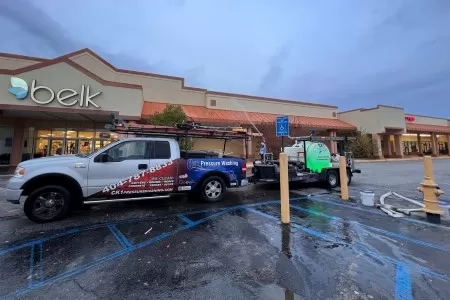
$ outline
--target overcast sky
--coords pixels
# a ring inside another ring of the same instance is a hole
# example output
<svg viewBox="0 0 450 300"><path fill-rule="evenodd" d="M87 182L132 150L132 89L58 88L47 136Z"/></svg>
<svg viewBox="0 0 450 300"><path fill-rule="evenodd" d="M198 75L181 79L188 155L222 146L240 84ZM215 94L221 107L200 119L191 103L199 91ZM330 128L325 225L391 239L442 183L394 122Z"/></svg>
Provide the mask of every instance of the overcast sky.
<svg viewBox="0 0 450 300"><path fill-rule="evenodd" d="M118 67L185 77L188 85L215 90L337 105L341 110L385 104L405 107L407 112L450 118L450 0L132 0L0 0L0 52L6 52L51 58L86 47L90 48Z"/></svg>

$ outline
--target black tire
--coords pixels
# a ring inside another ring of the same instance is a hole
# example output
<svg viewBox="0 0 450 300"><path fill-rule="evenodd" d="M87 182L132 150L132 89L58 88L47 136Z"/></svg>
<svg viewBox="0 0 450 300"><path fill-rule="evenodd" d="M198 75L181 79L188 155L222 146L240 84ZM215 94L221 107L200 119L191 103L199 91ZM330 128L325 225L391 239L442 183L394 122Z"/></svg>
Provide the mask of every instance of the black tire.
<svg viewBox="0 0 450 300"><path fill-rule="evenodd" d="M24 205L24 212L29 219L37 223L47 223L63 219L68 214L71 200L70 192L65 187L54 185L48 185L31 192L27 198ZM47 214L44 213L46 210Z"/></svg>
<svg viewBox="0 0 450 300"><path fill-rule="evenodd" d="M339 176L336 170L328 170L326 178L326 181L328 188L333 189L331 188L336 188L339 184Z"/></svg>
<svg viewBox="0 0 450 300"><path fill-rule="evenodd" d="M351 171L347 169L347 185L349 186L351 184L352 180L352 175Z"/></svg>
<svg viewBox="0 0 450 300"><path fill-rule="evenodd" d="M207 177L202 183L200 189L200 196L203 201L211 203L221 201L224 197L227 189L226 185L224 181L221 177L215 176L210 176L212 177ZM211 191L212 186L213 187L217 188Z"/></svg>

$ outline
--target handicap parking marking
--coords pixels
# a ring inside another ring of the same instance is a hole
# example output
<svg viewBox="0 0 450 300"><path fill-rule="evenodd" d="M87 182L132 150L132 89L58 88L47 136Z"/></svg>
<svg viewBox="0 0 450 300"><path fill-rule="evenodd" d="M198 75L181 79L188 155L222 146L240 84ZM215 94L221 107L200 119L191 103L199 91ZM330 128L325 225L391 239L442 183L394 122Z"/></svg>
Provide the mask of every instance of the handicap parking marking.
<svg viewBox="0 0 450 300"><path fill-rule="evenodd" d="M367 213L380 215L388 217L387 215L381 211L377 209L373 208L364 208L355 203L351 202L344 203L336 201L329 199L322 199L322 198L330 195L330 193L325 193L321 195L311 195L305 196L302 198L309 200L333 205L351 209L356 210L362 211ZM409 222L418 224L430 227L437 227L437 228L450 231L450 226L443 225L431 223L424 221L416 219L409 217L411 218L397 218L395 219L401 222ZM292 193L296 193L296 191L291 191ZM292 199L289 201L297 201Z"/></svg>
<svg viewBox="0 0 450 300"><path fill-rule="evenodd" d="M44 278L43 275L33 277L33 281L27 286L20 288L6 296L10 297L23 295L35 290L80 274L98 265L108 262L139 249L155 244L176 234L195 227L212 219L225 215L234 211L242 209L259 214L274 221L279 222L279 218L259 211L257 208L264 205L280 205L280 200L272 200L263 202L244 205L238 205L214 209L181 213L158 217L152 217L119 221L99 224L84 227L72 228L54 235L44 238L30 241L5 249L0 249L0 255L6 254L29 247L30 251L36 251L32 257L36 260L30 262L30 266L34 266L33 270L42 266L45 256L38 259L37 256L42 255L42 243L53 239L71 234L77 234L88 230L104 228L108 230L116 241L122 247L114 252L105 253L101 257L89 262L54 275L48 278ZM158 233L147 240L134 242L129 239L119 226L130 224L134 222L153 221L165 219L170 217L176 217L182 222L179 226L168 232ZM362 246L353 244L349 244L338 238L322 232L296 224L292 226L310 235L335 243L348 245L354 250L376 259L381 259L399 265L404 265L403 263L379 253L368 249ZM405 265L409 268L435 278L450 281L450 277L433 271L427 268L413 265ZM307 198L303 197L301 198L291 198L290 201L296 201ZM205 214L207 216L196 219L193 216ZM404 286L402 290L408 290Z"/></svg>
<svg viewBox="0 0 450 300"><path fill-rule="evenodd" d="M420 245L428 247L447 252L450 251L450 247L444 247L428 242L412 238L408 236L402 234L387 230L382 229L372 226L366 225L357 221L353 220L344 220L364 228L375 231L382 234L396 238L401 239ZM305 208L294 205L290 205L291 208L311 214L322 217L335 220L344 221L343 218L331 215Z"/></svg>

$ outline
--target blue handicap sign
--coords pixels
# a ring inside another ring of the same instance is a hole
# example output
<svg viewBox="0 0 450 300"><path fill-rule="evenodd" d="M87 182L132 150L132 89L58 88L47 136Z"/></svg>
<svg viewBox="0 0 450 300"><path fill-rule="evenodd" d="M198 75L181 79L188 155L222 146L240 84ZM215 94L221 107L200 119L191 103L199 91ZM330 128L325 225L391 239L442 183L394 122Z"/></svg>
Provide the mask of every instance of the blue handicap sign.
<svg viewBox="0 0 450 300"><path fill-rule="evenodd" d="M289 136L289 117L287 116L281 116L276 118L276 135L277 137L284 136Z"/></svg>

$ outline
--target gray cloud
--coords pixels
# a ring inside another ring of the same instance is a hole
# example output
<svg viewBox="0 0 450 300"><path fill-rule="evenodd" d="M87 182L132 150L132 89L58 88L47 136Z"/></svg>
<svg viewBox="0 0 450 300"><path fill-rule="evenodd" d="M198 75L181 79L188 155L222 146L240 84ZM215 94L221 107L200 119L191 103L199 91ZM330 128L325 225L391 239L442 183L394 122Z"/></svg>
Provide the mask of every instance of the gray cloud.
<svg viewBox="0 0 450 300"><path fill-rule="evenodd" d="M261 80L259 84L258 93L263 94L273 93L274 89L282 78L283 72L283 65L287 60L291 50L291 45L283 45L278 52L271 56L268 60L268 69L264 75L263 75Z"/></svg>
<svg viewBox="0 0 450 300"><path fill-rule="evenodd" d="M102 47L94 44L84 44L71 36L66 29L63 28L60 23L56 22L46 13L35 5L32 1L26 0L16 0L12 1L0 1L0 20L7 24L16 26L21 28L22 32L26 33L34 40L39 42L35 44L28 43L20 47L24 54L34 56L40 56L51 58L65 54L84 48L90 48L112 64L119 68L178 76L187 76L188 80L197 84L204 71L204 66L199 66L179 71L167 62L161 61L155 64L150 64L143 59L124 52L110 53ZM171 0L173 5L180 6L184 6L185 0ZM4 40L14 41L12 34L9 38L5 38ZM7 31L4 35L8 35Z"/></svg>
<svg viewBox="0 0 450 300"><path fill-rule="evenodd" d="M81 10L91 2L87 0L78 0L73 13L68 13L63 3L56 0L42 1L37 9L37 1L23 0L0 1L0 30L2 34L1 51L48 57L53 57L85 47L90 48L118 67L185 77L188 84L228 92L245 93L338 105L342 109L373 106L380 103L404 106L408 111L449 117L447 97L450 93L450 58L450 0L388 0L366 1L353 0L327 1L326 5L311 1L288 1L276 5L260 1L216 0L213 5L207 0L188 1L180 0L155 1L135 0L140 10L124 5L111 5L107 12L97 13L109 1L97 0L92 10Z"/></svg>
<svg viewBox="0 0 450 300"><path fill-rule="evenodd" d="M49 55L59 55L73 51L80 47L80 44L71 38L67 31L62 28L60 24L56 22L43 11L31 2L23 0L15 0L11 1L0 1L0 17L20 27L35 38L39 40L55 52ZM35 45L30 45L29 53L37 49L30 49Z"/></svg>

